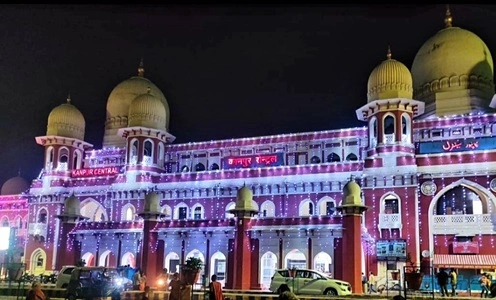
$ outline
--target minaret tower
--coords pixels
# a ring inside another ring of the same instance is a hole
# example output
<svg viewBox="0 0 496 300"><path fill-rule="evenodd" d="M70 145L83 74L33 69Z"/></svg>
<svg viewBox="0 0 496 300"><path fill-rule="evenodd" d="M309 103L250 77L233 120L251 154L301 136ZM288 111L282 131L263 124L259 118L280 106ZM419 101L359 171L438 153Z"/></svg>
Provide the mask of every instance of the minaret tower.
<svg viewBox="0 0 496 300"><path fill-rule="evenodd" d="M45 178L47 178L47 183L51 181L50 177L69 177L72 170L83 169L84 151L93 147L91 144L84 142L85 126L85 120L81 112L71 103L71 99L69 94L66 102L54 108L49 114L46 135L36 137L36 142L45 147L45 157L44 166Z"/></svg>
<svg viewBox="0 0 496 300"><path fill-rule="evenodd" d="M258 279L257 275L258 273L258 240L252 239L249 233L252 226L251 219L258 211L253 202L253 193L245 184L237 193L237 198L235 208L230 210L236 217L236 227L234 243L234 256L232 261L234 265L230 273L232 276L232 284L229 288L241 290L257 289Z"/></svg>
<svg viewBox="0 0 496 300"><path fill-rule="evenodd" d="M392 58L392 51L388 47L387 58L372 71L368 81L368 103L356 111L358 119L368 123L369 132L365 163L365 176L371 171L375 174L381 174L386 175L399 173L403 174L416 172L412 134L412 122L413 118L423 113L424 103L412 99L412 77L407 67L400 62Z"/></svg>
<svg viewBox="0 0 496 300"><path fill-rule="evenodd" d="M118 134L126 139L126 165L127 171L144 171L150 173L156 172L157 173L162 172L165 168L165 144L172 142L176 138L166 131L166 110L162 102L151 93L151 89L149 87L147 93L140 95L133 100L129 108L128 119L128 126L118 130Z"/></svg>
<svg viewBox="0 0 496 300"><path fill-rule="evenodd" d="M351 283L354 295L364 293L361 281L362 263L362 253L363 249L361 236L362 220L362 215L368 208L362 203L360 186L351 178L349 182L343 187L343 196L342 205L335 208L342 214L343 240L343 255L342 260L344 262L342 272L343 280Z"/></svg>

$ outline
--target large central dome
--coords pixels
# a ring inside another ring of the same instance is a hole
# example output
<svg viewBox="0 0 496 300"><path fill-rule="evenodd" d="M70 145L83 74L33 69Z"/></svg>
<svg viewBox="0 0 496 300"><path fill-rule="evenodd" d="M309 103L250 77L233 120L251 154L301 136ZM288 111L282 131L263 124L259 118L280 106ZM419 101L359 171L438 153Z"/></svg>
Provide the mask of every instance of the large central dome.
<svg viewBox="0 0 496 300"><path fill-rule="evenodd" d="M445 21L446 27L427 40L418 51L413 62L411 71L413 79L414 93L413 98L431 104L431 109L438 115L453 113L469 113L472 109L482 111L489 109L488 104L494 93L493 72L493 61L491 53L484 41L475 34L462 28L451 26L451 16L448 9Z"/></svg>
<svg viewBox="0 0 496 300"><path fill-rule="evenodd" d="M169 115L170 115L168 102L160 89L148 79L144 77L144 71L143 64L141 61L138 71L138 76L134 76L118 84L111 92L108 98L107 105L107 109L105 129L105 133L103 141L103 146L108 147L112 146L123 147L125 143L125 140L117 135L118 128L124 128L128 126L128 115L130 106L133 100L139 96L148 93L148 91L162 102L166 112L166 129L168 129L169 123Z"/></svg>

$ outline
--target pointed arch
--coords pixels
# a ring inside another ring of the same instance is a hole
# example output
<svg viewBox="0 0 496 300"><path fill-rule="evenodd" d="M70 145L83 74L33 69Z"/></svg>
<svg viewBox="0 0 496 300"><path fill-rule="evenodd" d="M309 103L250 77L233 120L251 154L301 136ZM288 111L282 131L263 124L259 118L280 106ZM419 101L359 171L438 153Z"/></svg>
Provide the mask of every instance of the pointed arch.
<svg viewBox="0 0 496 300"><path fill-rule="evenodd" d="M190 214L188 205L186 203L182 202L178 204L177 204L174 209L174 215L173 219L178 220L184 220L188 219Z"/></svg>
<svg viewBox="0 0 496 300"><path fill-rule="evenodd" d="M157 164L159 168L164 168L165 158L165 147L163 142L159 142L158 145L158 151Z"/></svg>
<svg viewBox="0 0 496 300"><path fill-rule="evenodd" d="M205 264L205 258L203 254L200 250L196 249L194 249L188 253L185 257L186 261L189 257L194 257L200 259L202 262L204 266ZM204 274L205 270L206 269L202 268L200 274L200 275L196 283L196 284L201 283L201 279Z"/></svg>
<svg viewBox="0 0 496 300"><path fill-rule="evenodd" d="M271 279L275 272L278 260L276 254L270 251L266 251L261 257L260 262L260 283L262 287L263 290L267 290L270 288L271 280Z"/></svg>
<svg viewBox="0 0 496 300"><path fill-rule="evenodd" d="M142 164L147 165L151 165L153 164L154 148L154 144L153 140L149 139L146 139L144 142L143 153L143 159Z"/></svg>
<svg viewBox="0 0 496 300"><path fill-rule="evenodd" d="M135 138L130 141L130 146L131 148L129 152L129 164L133 165L137 163L138 159L138 155L139 143L138 139Z"/></svg>
<svg viewBox="0 0 496 300"><path fill-rule="evenodd" d="M204 207L199 203L196 203L192 208L193 215L193 219L198 220L205 219L205 214L204 216L205 211Z"/></svg>
<svg viewBox="0 0 496 300"><path fill-rule="evenodd" d="M317 209L316 213L321 216L330 216L335 214L336 212L336 201L332 198L328 196L324 196L324 197L320 199L317 203Z"/></svg>
<svg viewBox="0 0 496 300"><path fill-rule="evenodd" d="M330 162L340 162L341 160L341 158L337 153L333 152L331 153L327 156L327 160L328 164Z"/></svg>
<svg viewBox="0 0 496 300"><path fill-rule="evenodd" d="M211 256L210 261L210 274L208 274L208 278L212 278L210 277L215 274L217 277L217 279L221 284L224 287L227 274L227 259L225 254L219 251L217 251Z"/></svg>
<svg viewBox="0 0 496 300"><path fill-rule="evenodd" d="M170 206L168 205L163 205L161 209L161 213L165 215L163 218L164 219L172 219L172 210Z"/></svg>
<svg viewBox="0 0 496 300"><path fill-rule="evenodd" d="M47 257L46 253L43 249L39 248L36 248L32 253L30 259L30 264L28 267L31 273L35 275L39 275L44 273L46 269L46 265Z"/></svg>
<svg viewBox="0 0 496 300"><path fill-rule="evenodd" d="M377 146L377 144L378 134L377 136L378 128L377 118L378 117L374 116L369 120L369 148L373 148Z"/></svg>
<svg viewBox="0 0 496 300"><path fill-rule="evenodd" d="M58 153L58 161L57 170L61 170L65 171L68 170L68 165L70 153L69 149L66 147L60 147Z"/></svg>
<svg viewBox="0 0 496 300"><path fill-rule="evenodd" d="M94 221L99 222L109 220L107 213L105 209L99 202L92 198L88 198L81 202L80 207L80 214L88 218L89 218L90 221Z"/></svg>
<svg viewBox="0 0 496 300"><path fill-rule="evenodd" d="M87 253L83 254L81 258L86 262L85 266L96 266L95 263L96 263L94 254L90 252L85 252Z"/></svg>
<svg viewBox="0 0 496 300"><path fill-rule="evenodd" d="M136 217L136 209L133 204L129 203L128 203L124 205L121 210L121 220L126 221L134 221Z"/></svg>
<svg viewBox="0 0 496 300"><path fill-rule="evenodd" d="M225 216L227 219L231 219L235 217L235 215L234 214L229 212L231 210L235 208L235 202L231 202L226 205L226 211Z"/></svg>
<svg viewBox="0 0 496 300"><path fill-rule="evenodd" d="M300 202L299 209L299 216L304 217L306 217L314 215L315 212L314 207L314 203L309 199L304 199L304 200Z"/></svg>
<svg viewBox="0 0 496 300"><path fill-rule="evenodd" d="M83 154L81 150L79 149L75 149L73 153L73 158L72 169L78 169L82 168Z"/></svg>
<svg viewBox="0 0 496 300"><path fill-rule="evenodd" d="M394 134L396 131L396 117L391 113L386 113L383 117L382 121L383 127L383 133L382 131L383 139L383 143L386 144L391 144L395 142Z"/></svg>
<svg viewBox="0 0 496 300"><path fill-rule="evenodd" d="M411 143L411 131L412 133L411 126L412 122L410 114L404 113L401 115L402 125L401 123L402 129L401 135L402 139L401 141L404 143Z"/></svg>
<svg viewBox="0 0 496 300"><path fill-rule="evenodd" d="M307 267L307 259L304 253L302 252L298 249L291 249L286 255L284 259L284 268L288 268L289 269L293 268L302 269L306 269Z"/></svg>
<svg viewBox="0 0 496 300"><path fill-rule="evenodd" d="M169 273L173 273L180 272L180 256L175 252L169 252L166 256L164 261L165 265L165 266L169 271Z"/></svg>
<svg viewBox="0 0 496 300"><path fill-rule="evenodd" d="M45 167L46 171L48 171L52 170L54 161L54 148L53 146L49 146L46 151L45 162Z"/></svg>
<svg viewBox="0 0 496 300"><path fill-rule="evenodd" d="M275 215L275 205L273 201L267 200L261 204L261 207L259 215L262 217L274 217Z"/></svg>
<svg viewBox="0 0 496 300"><path fill-rule="evenodd" d="M135 256L134 254L130 252L127 252L123 254L121 259L120 261L122 266L124 266L128 265L133 268L136 268L136 261Z"/></svg>
<svg viewBox="0 0 496 300"><path fill-rule="evenodd" d="M316 254L313 261L314 264L313 269L326 273L331 273L332 269L331 264L332 266L332 260L331 256L327 253L322 251Z"/></svg>
<svg viewBox="0 0 496 300"><path fill-rule="evenodd" d="M0 223L1 221L1 227L10 227L10 222L8 216L2 216Z"/></svg>

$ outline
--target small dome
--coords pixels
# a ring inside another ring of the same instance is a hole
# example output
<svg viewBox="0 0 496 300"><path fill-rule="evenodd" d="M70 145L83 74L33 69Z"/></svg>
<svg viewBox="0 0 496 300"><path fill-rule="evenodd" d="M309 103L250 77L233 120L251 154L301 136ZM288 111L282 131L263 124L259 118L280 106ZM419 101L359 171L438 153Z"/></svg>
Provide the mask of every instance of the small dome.
<svg viewBox="0 0 496 300"><path fill-rule="evenodd" d="M156 97L151 94L149 89L147 93L139 96L134 99L131 104L129 108L128 119L128 127L139 126L157 129L165 130L166 126L166 111L162 102Z"/></svg>
<svg viewBox="0 0 496 300"><path fill-rule="evenodd" d="M422 100L428 97L432 93L441 92L453 89L465 89L470 88L481 90L490 97L494 94L493 73L493 60L490 51L484 42L475 34L467 30L457 27L448 26L438 32L424 43L415 56L412 67L412 72L414 87L414 95L415 99Z"/></svg>
<svg viewBox="0 0 496 300"><path fill-rule="evenodd" d="M368 80L368 85L367 94L368 102L385 99L400 98L412 99L413 92L412 75L406 66L402 63L391 58L391 51L388 49L387 59L377 66L371 73Z"/></svg>
<svg viewBox="0 0 496 300"><path fill-rule="evenodd" d="M353 180L351 180L344 186L343 191L343 197L342 204L343 206L348 205L362 205L361 193L361 189L359 185Z"/></svg>
<svg viewBox="0 0 496 300"><path fill-rule="evenodd" d="M21 176L17 176L7 180L2 186L1 191L1 195L18 195L24 192L29 189L29 185L27 181L23 178Z"/></svg>
<svg viewBox="0 0 496 300"><path fill-rule="evenodd" d="M144 209L143 213L148 213L146 214L153 213L160 214L160 198L158 194L154 192L150 193L149 193L145 196L144 203Z"/></svg>
<svg viewBox="0 0 496 300"><path fill-rule="evenodd" d="M50 113L48 118L48 122L46 135L59 136L77 139L84 140L85 130L85 120L82 114L75 106L71 104L70 98L68 98L66 103L60 105L54 108Z"/></svg>
<svg viewBox="0 0 496 300"><path fill-rule="evenodd" d="M255 212L258 211L258 210L255 203L254 203L252 190L245 185L240 189L238 190L237 194L237 198L234 210L235 211Z"/></svg>
<svg viewBox="0 0 496 300"><path fill-rule="evenodd" d="M80 201L73 193L71 196L65 199L64 206L63 215L68 216L76 216L80 215Z"/></svg>

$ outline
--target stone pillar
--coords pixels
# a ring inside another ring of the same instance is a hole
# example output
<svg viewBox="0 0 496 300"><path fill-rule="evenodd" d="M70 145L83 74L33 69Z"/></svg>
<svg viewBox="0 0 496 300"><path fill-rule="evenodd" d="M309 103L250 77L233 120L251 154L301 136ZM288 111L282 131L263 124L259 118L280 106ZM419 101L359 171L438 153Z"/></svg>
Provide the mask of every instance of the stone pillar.
<svg viewBox="0 0 496 300"><path fill-rule="evenodd" d="M75 236L70 236L70 233L75 227L77 224L66 219L61 219L60 225L61 227L59 238L57 242L58 246L57 252L55 260L55 269L59 270L65 265L75 265L80 257L80 244Z"/></svg>

